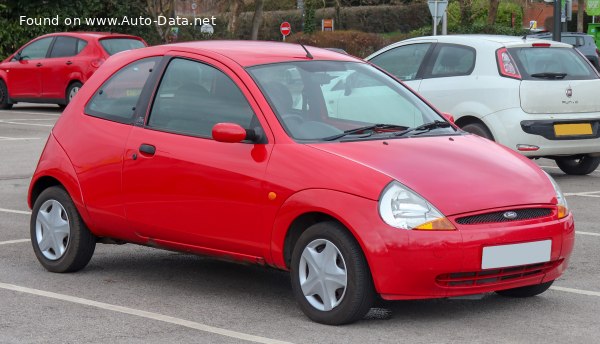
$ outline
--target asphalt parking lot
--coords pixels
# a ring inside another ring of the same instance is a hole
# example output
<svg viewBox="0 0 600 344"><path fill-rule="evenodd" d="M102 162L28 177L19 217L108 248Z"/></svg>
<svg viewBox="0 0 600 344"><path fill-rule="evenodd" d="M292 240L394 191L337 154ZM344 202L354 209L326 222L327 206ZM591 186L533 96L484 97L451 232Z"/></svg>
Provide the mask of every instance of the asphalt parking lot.
<svg viewBox="0 0 600 344"><path fill-rule="evenodd" d="M569 270L546 293L530 299L508 299L492 294L469 298L383 303L362 321L347 326L331 327L313 323L304 316L294 301L287 273L255 266L246 266L133 245L98 245L95 254L87 268L74 274L55 274L46 272L36 260L29 241L29 211L26 202L28 184L47 137L60 112L56 106L18 104L12 111L0 111L0 343L45 343L52 342L75 343L232 343L245 342L276 343L498 343L597 343L600 335L600 214L600 169L587 176L566 176L550 160L539 160L539 164L558 181L576 218L576 245Z"/></svg>

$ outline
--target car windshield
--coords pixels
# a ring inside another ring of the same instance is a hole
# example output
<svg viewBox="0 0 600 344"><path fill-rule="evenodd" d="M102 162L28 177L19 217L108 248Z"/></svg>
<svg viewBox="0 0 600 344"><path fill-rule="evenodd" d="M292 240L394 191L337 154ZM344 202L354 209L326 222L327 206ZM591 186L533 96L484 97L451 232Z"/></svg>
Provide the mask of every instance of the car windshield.
<svg viewBox="0 0 600 344"><path fill-rule="evenodd" d="M598 77L593 68L586 59L573 48L552 48L532 47L508 48L510 53L515 59L522 77L529 80L546 80L550 79L565 80L582 80L597 79Z"/></svg>
<svg viewBox="0 0 600 344"><path fill-rule="evenodd" d="M404 135L389 135L444 119L421 100L397 81L370 65L364 63L335 61L303 61L271 64L251 67L248 70L262 90L288 134L296 140L309 140L328 141L340 139L347 140L355 140L385 136L400 137ZM427 127L428 135L455 133L454 129L448 126L437 125ZM422 134L421 130L414 130L414 134Z"/></svg>
<svg viewBox="0 0 600 344"><path fill-rule="evenodd" d="M100 40L100 43L105 51L110 55L113 55L119 52L135 49L142 48L146 45L141 41L137 39L123 38L108 38Z"/></svg>

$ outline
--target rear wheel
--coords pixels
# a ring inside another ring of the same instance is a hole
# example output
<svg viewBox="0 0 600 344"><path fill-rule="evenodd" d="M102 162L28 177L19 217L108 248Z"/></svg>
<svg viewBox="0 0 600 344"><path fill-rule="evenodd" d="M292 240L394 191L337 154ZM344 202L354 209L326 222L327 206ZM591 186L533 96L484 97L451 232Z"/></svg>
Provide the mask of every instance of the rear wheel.
<svg viewBox="0 0 600 344"><path fill-rule="evenodd" d="M67 89L66 94L65 102L66 102L65 106L70 103L73 98L78 92L82 86L82 83L78 82L72 82Z"/></svg>
<svg viewBox="0 0 600 344"><path fill-rule="evenodd" d="M50 272L71 272L79 270L86 266L94 253L96 242L96 238L88 229L79 214L68 193L62 187L50 187L41 193L34 204L30 224L30 232L33 248L38 261Z"/></svg>
<svg viewBox="0 0 600 344"><path fill-rule="evenodd" d="M469 123L471 124L464 125L462 128L463 130L488 139L494 141L494 138L492 134L486 126L480 123Z"/></svg>
<svg viewBox="0 0 600 344"><path fill-rule="evenodd" d="M572 175L586 175L592 172L597 169L600 164L600 157L592 157L585 155L584 156L574 157L558 158L555 160L558 166L564 173Z"/></svg>
<svg viewBox="0 0 600 344"><path fill-rule="evenodd" d="M508 297L515 297L519 298L528 297L532 297L540 294L546 291L552 285L554 281L550 281L545 283L529 286L510 289L498 291L496 291L497 294Z"/></svg>
<svg viewBox="0 0 600 344"><path fill-rule="evenodd" d="M9 103L9 99L8 90L6 85L4 81L0 80L0 109L8 110L12 108L13 104Z"/></svg>
<svg viewBox="0 0 600 344"><path fill-rule="evenodd" d="M307 229L300 237L292 253L291 277L293 292L303 312L312 320L323 324L338 325L354 322L364 317L369 310L374 300L374 290L370 270L360 247L348 231L336 222L325 222L316 224Z"/></svg>

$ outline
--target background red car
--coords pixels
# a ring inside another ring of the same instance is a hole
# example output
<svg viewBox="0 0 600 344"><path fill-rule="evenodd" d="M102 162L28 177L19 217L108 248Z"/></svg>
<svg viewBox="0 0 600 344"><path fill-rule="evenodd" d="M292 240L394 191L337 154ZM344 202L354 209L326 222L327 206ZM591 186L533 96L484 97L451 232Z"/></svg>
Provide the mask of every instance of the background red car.
<svg viewBox="0 0 600 344"><path fill-rule="evenodd" d="M13 104L22 101L40 103L55 103L61 106L66 106L79 89L109 56L125 50L140 48L147 45L145 41L139 37L121 34L84 32L56 33L41 36L28 43L0 64L0 109L10 109Z"/></svg>

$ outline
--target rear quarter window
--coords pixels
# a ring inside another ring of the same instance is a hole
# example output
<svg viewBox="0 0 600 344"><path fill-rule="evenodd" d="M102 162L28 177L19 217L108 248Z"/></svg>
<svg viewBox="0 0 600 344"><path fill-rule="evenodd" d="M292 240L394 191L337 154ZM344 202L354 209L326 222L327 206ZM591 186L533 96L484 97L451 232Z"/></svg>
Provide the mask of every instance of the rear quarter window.
<svg viewBox="0 0 600 344"><path fill-rule="evenodd" d="M573 48L557 48L535 47L508 48L508 50L516 62L522 77L527 80L548 80L548 78L535 77L534 75L543 75L544 73L561 74L565 74L564 78L557 78L557 80L581 80L598 79L598 75L592 68L587 60Z"/></svg>

